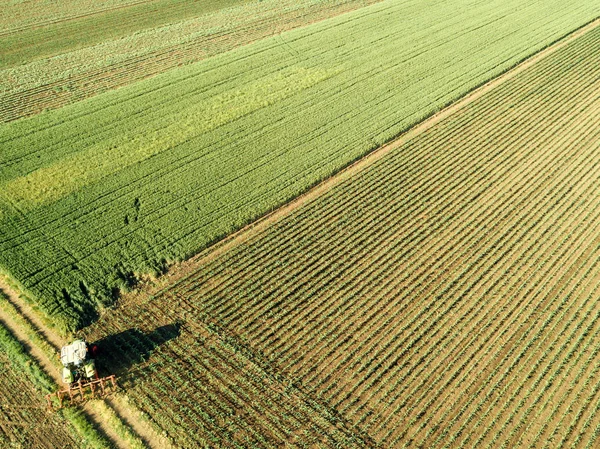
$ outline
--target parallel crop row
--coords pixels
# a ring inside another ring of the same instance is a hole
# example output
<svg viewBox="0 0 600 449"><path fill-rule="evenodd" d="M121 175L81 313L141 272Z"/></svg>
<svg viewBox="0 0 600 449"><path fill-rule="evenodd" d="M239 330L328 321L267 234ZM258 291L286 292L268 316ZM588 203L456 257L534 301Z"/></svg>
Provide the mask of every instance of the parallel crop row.
<svg viewBox="0 0 600 449"><path fill-rule="evenodd" d="M107 353L120 355L107 361L104 369L117 374L133 403L179 447L245 447L268 448L286 444L302 447L369 447L371 443L366 437L350 429L347 423L321 403L313 400L278 374L270 371L263 361L250 355L243 346L229 339L213 327L191 320L182 324L182 318L188 311L195 313L193 306L183 300L172 304L170 311L163 309L161 303L152 304L135 317L112 313L110 322L97 324L88 336L98 341Z"/></svg>
<svg viewBox="0 0 600 449"><path fill-rule="evenodd" d="M51 112L0 126L0 269L20 283L39 302L45 312L69 328L91 321L98 307L111 303L120 289L126 289L142 275L162 272L171 262L191 256L219 238L300 193L308 187L385 142L450 101L599 14L598 2L574 2L566 9L562 0L530 5L516 0L491 2L450 0L433 4L420 0L413 2L386 1L282 34ZM392 246L404 242L423 242L428 234L402 234L408 226L413 232L430 223L430 233L445 221L432 218L439 189L450 189L459 178L462 188L485 189L487 175L512 148L508 146L503 153L487 155L475 172L451 169L445 152L436 156L445 169L433 183L415 169L418 160L428 160L423 169L437 164L428 152L406 153L413 163L397 168L405 173L394 182L415 176L414 193L390 204L391 210L410 211L402 225L392 213L383 219L372 218L376 237ZM319 239L299 233L301 240L314 240L305 257L320 282L305 285L313 294L332 283L333 277L319 265L323 260ZM364 256L361 243L367 238L359 228L347 227L345 238L354 239L357 248L341 254L328 245L327 263L340 267ZM473 189L448 202L446 221L461 215L460 202L476 199ZM340 211L329 220L337 230L345 223L359 225L349 211ZM460 145L462 131L457 130L448 147L470 161L469 149ZM527 92L523 106L541 107ZM304 270L301 261L289 256L295 271ZM517 137L509 131L503 138L507 145ZM359 215L374 204L366 203L353 213ZM393 256L399 261L409 255L390 253L382 262ZM345 199L352 202L356 193L347 191ZM382 183L377 172L369 182ZM364 267L366 274L376 267ZM364 310L358 301L355 310Z"/></svg>
<svg viewBox="0 0 600 449"><path fill-rule="evenodd" d="M97 44L110 39L117 39L142 30L175 22L207 13L239 3L242 0L205 0L201 2L192 2L185 0L101 0L95 3L88 0L67 0L60 2L44 2L33 6L19 2L4 6L0 15L0 68L14 67L31 61L66 53L75 49Z"/></svg>
<svg viewBox="0 0 600 449"><path fill-rule="evenodd" d="M597 447L600 424L597 405L600 397L598 333L600 329L600 288L600 195L598 153L600 149L600 28L596 28L493 90L270 226L202 264L197 270L155 297L125 305L104 318L92 331L102 335L123 324L145 326L162 318L196 329L173 340L172 347L191 345L195 335L215 334L201 340L227 346L274 377L275 382L319 403L321 413L334 416L365 445L380 444L384 447L470 448L521 447ZM176 389L191 381L179 379L201 361L173 348L178 356L161 367L153 356L148 360L161 376L166 369L179 373L170 379ZM248 384L247 374L208 363L205 376L217 375L210 388ZM271 416L274 442L290 431L264 406L254 412ZM206 435L227 440L226 422L219 422ZM158 416L184 398L178 395L150 412ZM141 388L134 388L137 402L151 401ZM254 422L247 417L235 424L251 430Z"/></svg>
<svg viewBox="0 0 600 449"><path fill-rule="evenodd" d="M38 59L21 65L0 70L0 122L7 122L36 114L44 110L55 109L91 96L155 75L184 64L189 64L272 35L346 12L373 3L379 0L323 0L283 1L269 0L258 2L244 2L239 5L214 11L196 11L200 16L162 26L157 26L116 39L100 42L95 45L63 52L50 58ZM121 20L135 20L126 17Z"/></svg>

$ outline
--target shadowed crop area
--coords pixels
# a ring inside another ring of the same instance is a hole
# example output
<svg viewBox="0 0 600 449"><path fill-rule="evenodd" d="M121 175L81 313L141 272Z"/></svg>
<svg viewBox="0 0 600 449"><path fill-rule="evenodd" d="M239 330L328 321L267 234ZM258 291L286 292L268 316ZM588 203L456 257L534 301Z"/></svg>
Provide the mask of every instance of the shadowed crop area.
<svg viewBox="0 0 600 449"><path fill-rule="evenodd" d="M86 330L97 339L135 327L148 332L160 326L179 322L181 333L163 344L140 365L129 391L131 399L181 446L274 447L291 444L301 447L488 448L555 447L594 448L599 446L600 354L600 183L600 27L595 28L464 106L438 123L263 229L242 235L236 244L207 257L178 282L152 297L134 296ZM193 435L180 429L199 429Z"/></svg>
<svg viewBox="0 0 600 449"><path fill-rule="evenodd" d="M56 110L0 126L0 269L20 285L56 323L65 328L78 328L96 318L98 308L112 304L119 291L131 287L142 274L161 274L170 263L193 255L220 238L302 192L315 183L387 141L446 104L600 14L600 7L595 1L545 2L450 0L441 2L389 0L275 36Z"/></svg>
<svg viewBox="0 0 600 449"><path fill-rule="evenodd" d="M108 442L99 437L91 430L89 435L80 435L70 420L86 421L81 412L70 410L67 414L51 412L46 406L44 395L54 388L53 382L41 369L17 339L0 322L0 446L4 448L20 448L53 449L57 448L74 449L85 447L104 449L109 447ZM6 300L0 291L0 301Z"/></svg>

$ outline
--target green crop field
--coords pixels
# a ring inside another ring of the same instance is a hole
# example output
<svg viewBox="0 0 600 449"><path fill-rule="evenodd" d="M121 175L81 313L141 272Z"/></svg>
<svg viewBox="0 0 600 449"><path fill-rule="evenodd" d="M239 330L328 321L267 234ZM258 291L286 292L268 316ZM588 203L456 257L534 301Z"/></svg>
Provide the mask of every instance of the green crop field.
<svg viewBox="0 0 600 449"><path fill-rule="evenodd" d="M33 60L64 53L70 50L106 41L110 39L128 35L138 31L220 9L226 6L241 3L246 0L206 0L202 1L170 0L135 0L94 2L90 9L90 0L60 2L38 2L43 4L32 13L17 1L4 10L0 22L2 26L0 46L0 67L5 68L28 62Z"/></svg>
<svg viewBox="0 0 600 449"><path fill-rule="evenodd" d="M469 449L556 448L592 449L600 447L600 8L599 0L6 0L0 9L0 446L38 448L378 448ZM43 395L56 390L63 371L54 353L75 337L93 343L97 372L118 382L109 389L71 384L79 396L48 402L68 407L50 412Z"/></svg>
<svg viewBox="0 0 600 449"><path fill-rule="evenodd" d="M32 48L29 56L19 52L14 55L19 65L8 64L8 51L16 46L7 41L0 42L0 121L11 121L49 109L55 109L111 89L117 88L182 65L194 62L239 46L372 3L377 0L296 0L222 1L183 2L164 1L111 12L110 18L99 13L85 18L83 23L76 21L69 27L77 27L85 39L66 30L71 45L61 46L52 38L45 46L52 47L44 57L39 48ZM102 28L109 19L111 28L116 20L119 26L106 35ZM91 40L88 28L100 29L96 36L101 41ZM147 20L140 21L138 8L147 8ZM29 38L34 42L45 42L43 38L35 34ZM65 32L53 24L52 36ZM174 14L183 14L191 17L176 21ZM16 31L8 35L17 41L22 38ZM151 27L145 28L149 21L154 21ZM80 1L76 6L90 5Z"/></svg>
<svg viewBox="0 0 600 449"><path fill-rule="evenodd" d="M51 111L0 126L0 268L61 327L74 329L95 319L98 309L112 304L119 292L132 286L140 276L161 274L172 262L190 257L220 238L292 198L465 93L599 15L600 7L596 1L545 2L450 0L441 2L388 0L273 36L115 90ZM38 58L45 50L37 49L31 53L19 53L19 58Z"/></svg>
<svg viewBox="0 0 600 449"><path fill-rule="evenodd" d="M600 27L596 27L503 82L374 161L355 168L328 189L266 225L240 234L237 239L186 269L187 276L153 296L131 296L85 331L95 338L106 338L128 359L145 356L133 371L115 360L113 369L123 374L131 400L181 447L253 447L526 448L596 448L600 443L600 304L598 300L600 272L600 164ZM164 334L169 325L180 328L176 339Z"/></svg>

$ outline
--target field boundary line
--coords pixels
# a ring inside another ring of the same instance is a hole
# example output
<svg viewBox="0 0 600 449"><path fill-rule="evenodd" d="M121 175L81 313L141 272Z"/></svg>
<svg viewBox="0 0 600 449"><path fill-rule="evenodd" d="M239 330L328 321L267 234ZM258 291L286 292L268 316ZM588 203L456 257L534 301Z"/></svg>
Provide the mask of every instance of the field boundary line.
<svg viewBox="0 0 600 449"><path fill-rule="evenodd" d="M4 308L0 306L0 322L23 346L44 372L50 376L57 385L62 384L57 363L53 363L48 353L48 348L43 348L30 337L30 331L36 332L40 340L57 352L67 339L62 337L53 329L41 320L41 315L37 312L0 276L0 291L6 296L6 300L31 329L27 329L16 321ZM126 398L120 393L116 393L111 396L100 400L104 404L99 404L95 401L88 401L80 407L85 413L87 419L93 424L118 448L132 448L131 444L114 429L110 422L110 417L102 410L106 407L129 429L133 436L138 438L149 448L171 449L172 445L167 439L159 435L157 431L147 422L140 420L139 411L127 403Z"/></svg>
<svg viewBox="0 0 600 449"><path fill-rule="evenodd" d="M310 187L306 191L213 244L187 260L171 265L166 273L158 278L150 280L143 280L138 288L123 295L116 301L116 305L134 298L157 295L189 276L197 266L211 261L233 247L250 239L280 219L350 178L388 154L468 105L498 86L506 82L600 25L600 18L598 17L558 38L547 46L520 61L497 76L485 82L413 126L388 142L359 158L332 175Z"/></svg>

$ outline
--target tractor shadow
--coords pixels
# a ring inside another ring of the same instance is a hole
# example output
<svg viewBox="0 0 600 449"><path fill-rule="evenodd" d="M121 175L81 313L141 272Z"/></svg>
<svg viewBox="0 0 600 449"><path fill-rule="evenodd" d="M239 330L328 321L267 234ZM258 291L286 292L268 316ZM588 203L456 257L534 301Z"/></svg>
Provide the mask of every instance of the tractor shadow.
<svg viewBox="0 0 600 449"><path fill-rule="evenodd" d="M141 377L145 377L143 372L145 369L143 364L150 356L153 351L167 342L178 337L181 332L181 323L176 323L158 327L154 331L147 333L134 328L116 334L110 335L94 342L99 348L96 363L100 376L115 374L119 380L120 384L126 383L131 384Z"/></svg>

